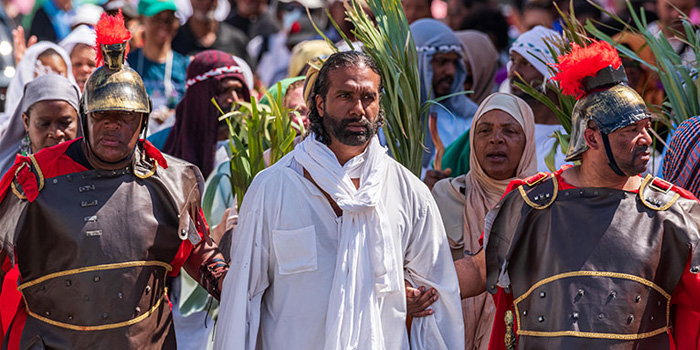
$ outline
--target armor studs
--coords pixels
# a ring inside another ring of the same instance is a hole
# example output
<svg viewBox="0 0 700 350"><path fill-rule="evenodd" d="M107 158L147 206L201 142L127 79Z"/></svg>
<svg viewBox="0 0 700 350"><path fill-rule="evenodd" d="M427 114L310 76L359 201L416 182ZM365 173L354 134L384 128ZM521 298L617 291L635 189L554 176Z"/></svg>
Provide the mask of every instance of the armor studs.
<svg viewBox="0 0 700 350"><path fill-rule="evenodd" d="M140 307L136 306L138 307L135 307L135 313L138 314L142 311L141 310Z"/></svg>
<svg viewBox="0 0 700 350"><path fill-rule="evenodd" d="M102 318L106 320L107 318L108 320L109 314L105 312L105 313L102 314Z"/></svg>
<svg viewBox="0 0 700 350"><path fill-rule="evenodd" d="M100 281L100 277L99 276L95 276L93 279L94 282L98 282Z"/></svg>
<svg viewBox="0 0 700 350"><path fill-rule="evenodd" d="M52 180L53 184L57 184L58 183L58 179L54 179Z"/></svg>
<svg viewBox="0 0 700 350"><path fill-rule="evenodd" d="M598 319L601 320L605 318L605 315L602 313L601 312L598 316Z"/></svg>
<svg viewBox="0 0 700 350"><path fill-rule="evenodd" d="M641 299L641 295L637 295L635 298L635 302L638 303L639 303Z"/></svg>
<svg viewBox="0 0 700 350"><path fill-rule="evenodd" d="M543 323L545 319L544 316L539 316L538 318L538 322L542 323L542 321Z"/></svg>
<svg viewBox="0 0 700 350"><path fill-rule="evenodd" d="M78 190L80 193L90 191L95 190L95 186L90 184L91 185L80 186L79 185Z"/></svg>
<svg viewBox="0 0 700 350"><path fill-rule="evenodd" d="M527 316L528 312L529 311L525 310L523 312L523 316Z"/></svg>
<svg viewBox="0 0 700 350"><path fill-rule="evenodd" d="M86 231L85 234L86 236L91 237L98 237L102 235L102 230L92 230L90 231Z"/></svg>
<svg viewBox="0 0 700 350"><path fill-rule="evenodd" d="M649 197L648 197L644 200L651 204L656 206L659 207L663 204L661 200L656 199Z"/></svg>
<svg viewBox="0 0 700 350"><path fill-rule="evenodd" d="M633 322L634 318L634 316L633 315L629 315L627 319L627 324L631 324Z"/></svg>
<svg viewBox="0 0 700 350"><path fill-rule="evenodd" d="M145 289L145 293L147 296L150 292L151 290L151 287L150 286L146 286Z"/></svg>
<svg viewBox="0 0 700 350"><path fill-rule="evenodd" d="M690 272L694 274L698 274L696 273L700 272L700 266L693 266L692 268L691 266Z"/></svg>
<svg viewBox="0 0 700 350"><path fill-rule="evenodd" d="M573 320L578 320L580 316L578 312L573 312L571 317L572 317Z"/></svg>
<svg viewBox="0 0 700 350"><path fill-rule="evenodd" d="M118 292L118 295L119 299L123 299L123 293L122 292Z"/></svg>
<svg viewBox="0 0 700 350"><path fill-rule="evenodd" d="M545 298L546 296L546 292L543 291L539 293L540 298Z"/></svg>
<svg viewBox="0 0 700 350"><path fill-rule="evenodd" d="M81 201L80 206L83 207L89 207L98 205L98 200L94 200L92 201Z"/></svg>
<svg viewBox="0 0 700 350"><path fill-rule="evenodd" d="M66 280L65 283L66 286L69 287L73 284L72 283L71 280Z"/></svg>
<svg viewBox="0 0 700 350"><path fill-rule="evenodd" d="M45 310L45 315L48 316L52 315L51 314L51 313L48 309L46 312Z"/></svg>
<svg viewBox="0 0 700 350"><path fill-rule="evenodd" d="M73 316L71 315L69 315L68 318L69 321L72 321L73 320Z"/></svg>

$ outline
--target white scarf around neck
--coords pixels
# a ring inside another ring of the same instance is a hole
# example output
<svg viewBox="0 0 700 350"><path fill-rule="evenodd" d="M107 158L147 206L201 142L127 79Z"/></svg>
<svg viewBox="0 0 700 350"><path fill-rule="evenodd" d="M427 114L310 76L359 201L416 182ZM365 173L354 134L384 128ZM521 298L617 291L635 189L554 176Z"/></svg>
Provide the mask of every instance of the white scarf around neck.
<svg viewBox="0 0 700 350"><path fill-rule="evenodd" d="M385 349L380 313L380 299L389 294L404 291L396 256L393 233L381 199L382 189L385 179L388 157L385 149L380 145L377 136L373 137L363 154L350 160L345 167L341 166L333 152L325 145L317 141L314 134L310 135L294 149L294 158L309 174L315 183L332 198L343 211L335 271L327 313L325 350L368 349L378 350ZM356 166L361 161L360 186L356 189L345 169Z"/></svg>

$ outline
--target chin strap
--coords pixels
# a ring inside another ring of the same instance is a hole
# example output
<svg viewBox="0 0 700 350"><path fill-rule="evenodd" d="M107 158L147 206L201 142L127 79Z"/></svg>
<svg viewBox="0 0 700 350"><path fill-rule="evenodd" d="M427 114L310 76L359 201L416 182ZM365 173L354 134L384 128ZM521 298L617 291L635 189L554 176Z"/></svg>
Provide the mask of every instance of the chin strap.
<svg viewBox="0 0 700 350"><path fill-rule="evenodd" d="M617 175L622 176L628 176L620 169L615 160L610 146L609 139L607 134L601 132L603 142L607 156L609 160L608 164L610 167Z"/></svg>

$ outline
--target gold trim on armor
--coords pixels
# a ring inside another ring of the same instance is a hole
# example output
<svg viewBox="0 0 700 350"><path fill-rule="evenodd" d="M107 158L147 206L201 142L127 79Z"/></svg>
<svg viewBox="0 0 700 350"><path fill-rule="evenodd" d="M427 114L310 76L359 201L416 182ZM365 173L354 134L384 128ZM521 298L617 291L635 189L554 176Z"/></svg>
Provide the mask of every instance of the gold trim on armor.
<svg viewBox="0 0 700 350"><path fill-rule="evenodd" d="M635 340L647 338L666 332L669 328L671 295L662 288L653 282L638 276L623 273L600 271L573 271L571 272L563 273L548 277L537 282L513 302L517 322L518 330L515 332L519 335L542 337L554 337L569 336L587 338L612 339L623 340ZM601 333L593 332L565 331L554 331L550 332L521 330L520 328L522 324L518 304L532 294L536 288L554 281L571 277L603 277L625 279L640 283L653 289L660 293L667 300L666 304L666 326L650 332L634 334Z"/></svg>
<svg viewBox="0 0 700 350"><path fill-rule="evenodd" d="M154 162L153 166L149 172L143 175L139 174L134 165L134 175L139 178L144 179L145 179L155 174L155 172L158 166L158 164L157 160L154 159L153 162Z"/></svg>
<svg viewBox="0 0 700 350"><path fill-rule="evenodd" d="M129 262L97 265L62 271L49 274L19 285L17 289L21 292L22 290L50 279L94 271L99 271L132 267L153 266L157 266L164 267L169 273L172 269L172 266L167 263L159 261L133 261Z"/></svg>
<svg viewBox="0 0 700 350"><path fill-rule="evenodd" d="M42 172L33 154L28 156L29 157L36 170L38 177L38 191L42 190L45 184L44 177ZM11 183L11 188L13 192L19 199L23 200L27 199L26 195L19 192L16 187L16 186L13 180ZM27 166L27 162L23 162L20 167L19 166L15 172L14 177L16 178L18 173L23 167Z"/></svg>
<svg viewBox="0 0 700 350"><path fill-rule="evenodd" d="M666 326L650 332L635 334L625 334L605 333L589 332L567 331L550 332L528 331L517 330L518 335L540 337L559 337L568 336L584 338L606 339L621 340L639 340L655 336L667 332L670 327Z"/></svg>
<svg viewBox="0 0 700 350"><path fill-rule="evenodd" d="M159 261L132 261L130 262L118 263L98 265L69 270L62 271L46 275L26 283L21 284L17 289L22 293L22 297L24 301L26 310L29 315L43 322L62 328L79 331L96 331L112 329L133 325L146 319L159 308L163 300L167 295L167 288L164 288L162 295L154 305L147 311L141 315L130 320L117 323L106 324L97 326L84 326L69 324L49 319L30 310L29 306L24 295L23 290L27 288L50 279L87 272L108 270L133 267L150 266L159 266L165 268L166 272L172 271L172 265Z"/></svg>
<svg viewBox="0 0 700 350"><path fill-rule="evenodd" d="M557 197L558 193L558 181L553 175L549 175L537 181L533 182L533 185L545 180L551 178L553 182L553 192L551 198L547 203L543 204L538 204L531 201L524 189L523 185L519 186L518 189L523 199L527 204L535 209L541 210L545 209L553 204Z"/></svg>
<svg viewBox="0 0 700 350"><path fill-rule="evenodd" d="M653 210L660 211L664 211L670 208L680 197L680 193L674 192L673 198L669 202L664 205L660 207L653 206L645 200L644 195L644 191L647 186L651 187L653 189L657 189L663 193L668 193L671 187L665 190L657 187L653 183L654 177L649 173L644 179L639 189L638 194L640 200L644 206Z"/></svg>
<svg viewBox="0 0 700 350"><path fill-rule="evenodd" d="M96 326L86 326L74 325L56 321L46 318L31 311L25 301L26 310L29 315L39 320L52 325L63 328L78 331L97 331L113 329L132 325L142 321L149 317L152 314L161 306L163 299L165 299L167 295L167 288L164 288L162 295L154 305L153 307L141 315L137 317L127 321Z"/></svg>
<svg viewBox="0 0 700 350"><path fill-rule="evenodd" d="M13 192L20 200L24 200L28 198L23 194L18 191L15 184L15 180L11 181L11 188ZM23 162L16 170L14 176L15 179L16 179L19 172L23 167L27 166L27 162Z"/></svg>

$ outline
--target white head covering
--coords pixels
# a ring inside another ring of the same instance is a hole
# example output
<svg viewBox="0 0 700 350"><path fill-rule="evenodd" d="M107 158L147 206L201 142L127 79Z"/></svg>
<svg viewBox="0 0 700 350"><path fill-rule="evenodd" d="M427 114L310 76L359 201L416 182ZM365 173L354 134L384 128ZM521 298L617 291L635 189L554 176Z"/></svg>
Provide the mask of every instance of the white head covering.
<svg viewBox="0 0 700 350"><path fill-rule="evenodd" d="M235 56L232 56L234 60L242 70L242 73L244 77L245 82L248 87L248 89L252 91L254 88L254 78L252 70L245 60L239 57L234 55Z"/></svg>
<svg viewBox="0 0 700 350"><path fill-rule="evenodd" d="M103 8L94 4L86 3L77 7L75 14L71 20L71 28L79 25L87 25L96 26L104 10Z"/></svg>
<svg viewBox="0 0 700 350"><path fill-rule="evenodd" d="M19 151L22 139L25 137L26 132L23 124L22 115L30 107L36 103L49 100L60 100L68 102L77 112L79 109L80 92L76 84L62 76L54 74L39 76L26 84L22 97L18 106L13 113L8 128L0 142L0 175L4 174L13 164L16 155Z"/></svg>
<svg viewBox="0 0 700 350"><path fill-rule="evenodd" d="M25 84L34 79L36 68L37 57L49 49L55 50L63 59L67 67L67 77L71 82L75 84L75 80L72 73L70 57L61 47L51 42L45 41L41 41L29 47L26 51L21 61L17 64L16 73L10 82L7 90L5 106L5 111L2 117L0 117L0 130L4 130L10 118L17 107L23 94ZM39 72L41 75L45 72Z"/></svg>
<svg viewBox="0 0 700 350"><path fill-rule="evenodd" d="M73 30L68 36L59 43L59 46L64 49L66 53L70 56L74 47L78 44L82 44L94 47L96 39L96 34L94 29L87 25L80 25Z"/></svg>
<svg viewBox="0 0 700 350"><path fill-rule="evenodd" d="M537 26L520 35L510 48L509 52L516 52L522 56L544 76L544 82L550 81L551 75L547 65L554 63L554 57L558 55L558 52L551 52L544 41L545 38L553 38L558 41L562 39L559 33L541 26ZM508 62L508 70L511 66L511 62Z"/></svg>

